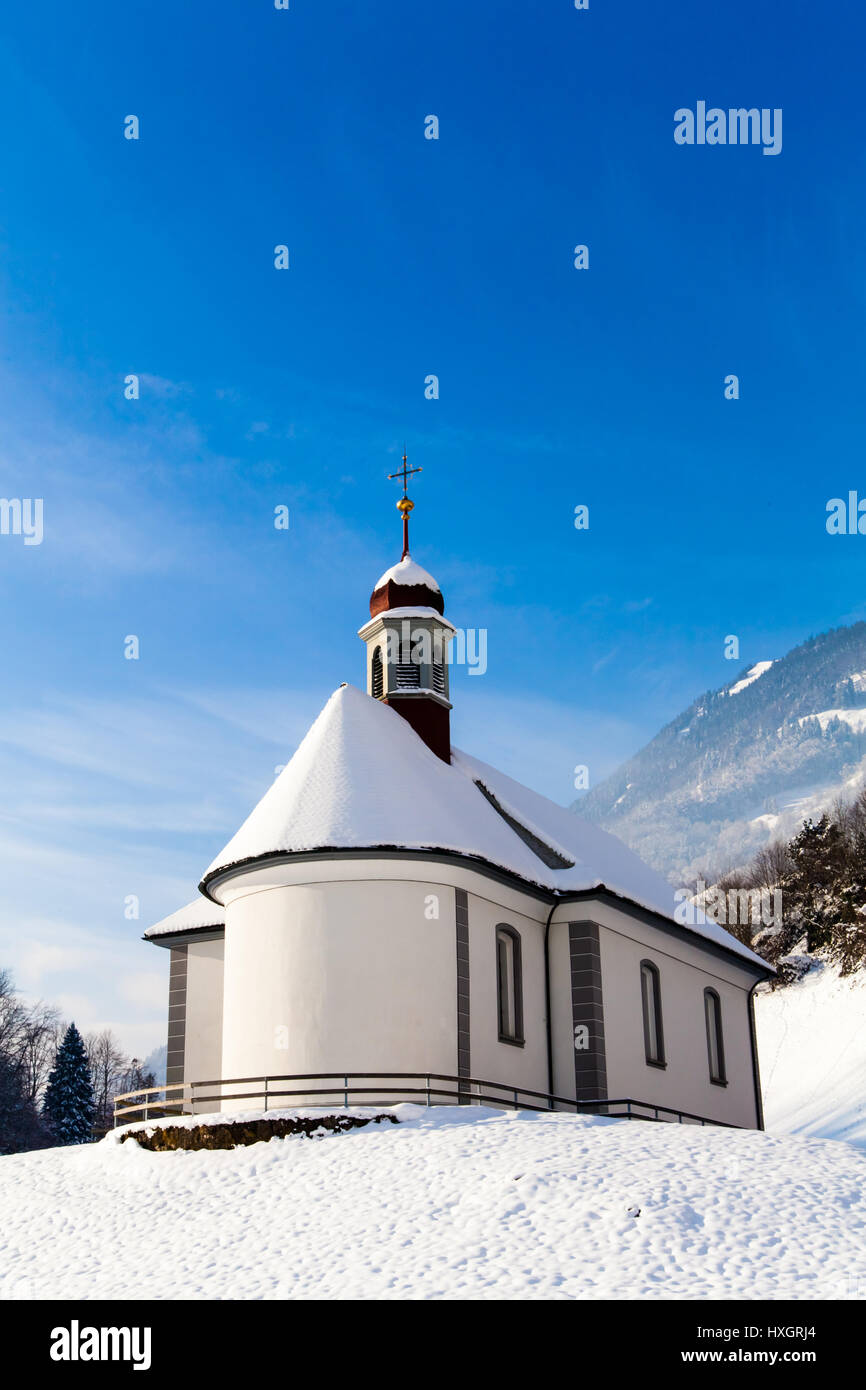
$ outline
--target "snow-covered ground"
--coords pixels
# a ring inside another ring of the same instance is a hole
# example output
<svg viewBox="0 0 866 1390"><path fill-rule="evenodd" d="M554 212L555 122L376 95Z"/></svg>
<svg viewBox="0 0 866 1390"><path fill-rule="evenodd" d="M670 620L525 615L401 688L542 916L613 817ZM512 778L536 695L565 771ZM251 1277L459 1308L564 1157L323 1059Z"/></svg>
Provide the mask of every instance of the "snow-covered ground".
<svg viewBox="0 0 866 1390"><path fill-rule="evenodd" d="M293 1136L230 1151L149 1153L114 1133L97 1145L0 1158L0 1298L484 1298L829 1299L866 1297L866 971L844 980L833 966L817 964L796 986L757 996L757 1019L767 1134L464 1107L393 1107L398 1121L311 1140Z"/></svg>
<svg viewBox="0 0 866 1390"><path fill-rule="evenodd" d="M866 1292L866 1155L848 1144L751 1132L480 1109L395 1107L400 1122L313 1140L291 1137L231 1151L149 1153L112 1135L98 1145L0 1158L0 1298L276 1298L725 1299L862 1297Z"/></svg>
<svg viewBox="0 0 866 1390"><path fill-rule="evenodd" d="M769 1131L843 1140L866 1147L866 969L843 979L835 967L818 962L797 984L756 996L756 1015L762 1085L765 1098L765 1124Z"/></svg>
<svg viewBox="0 0 866 1390"><path fill-rule="evenodd" d="M866 709L857 709L844 708L821 711L811 715L801 717L798 721L801 726L810 719L816 719L819 723L822 731L826 731L829 724L835 720L848 724L853 731L859 733L866 729Z"/></svg>

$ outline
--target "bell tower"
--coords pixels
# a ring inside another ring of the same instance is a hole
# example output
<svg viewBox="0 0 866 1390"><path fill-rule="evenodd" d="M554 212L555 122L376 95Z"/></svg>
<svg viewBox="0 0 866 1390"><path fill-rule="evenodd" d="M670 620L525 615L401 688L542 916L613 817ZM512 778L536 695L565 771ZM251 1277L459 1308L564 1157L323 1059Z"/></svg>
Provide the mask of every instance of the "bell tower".
<svg viewBox="0 0 866 1390"><path fill-rule="evenodd" d="M396 505L401 514L403 527L403 550L401 560L381 576L370 598L370 620L358 631L367 648L367 694L384 702L400 713L435 754L450 764L450 715L448 645L456 630L444 616L444 599L433 576L412 560L409 550L409 516L415 505L407 495L408 476L422 469L408 469L405 451L401 470L388 477L403 479L403 494Z"/></svg>

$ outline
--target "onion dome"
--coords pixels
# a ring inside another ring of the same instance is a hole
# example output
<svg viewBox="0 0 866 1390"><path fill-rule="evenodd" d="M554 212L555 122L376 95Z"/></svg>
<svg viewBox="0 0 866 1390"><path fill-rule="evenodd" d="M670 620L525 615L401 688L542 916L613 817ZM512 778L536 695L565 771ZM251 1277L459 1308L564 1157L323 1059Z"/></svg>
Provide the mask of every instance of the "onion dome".
<svg viewBox="0 0 866 1390"><path fill-rule="evenodd" d="M432 576L406 554L400 561L385 572L377 582L370 600L370 613L373 618L380 613L394 608L432 608L442 616L444 612L444 601L440 588Z"/></svg>

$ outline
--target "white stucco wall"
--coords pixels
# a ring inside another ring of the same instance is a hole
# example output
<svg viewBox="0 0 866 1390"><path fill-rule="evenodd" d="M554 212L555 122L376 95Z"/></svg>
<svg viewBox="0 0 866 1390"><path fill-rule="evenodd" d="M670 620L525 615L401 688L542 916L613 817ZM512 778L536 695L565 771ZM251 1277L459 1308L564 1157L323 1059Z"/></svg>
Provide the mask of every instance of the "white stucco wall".
<svg viewBox="0 0 866 1390"><path fill-rule="evenodd" d="M470 969L471 1072L478 1079L526 1086L533 1091L548 1092L543 936L544 905L496 883L488 883L473 874L476 890L468 894ZM519 932L523 975L523 1047L499 1040L497 986L496 930L501 924Z"/></svg>
<svg viewBox="0 0 866 1390"><path fill-rule="evenodd" d="M207 988L205 942L190 957L187 1075L257 1076L315 1072L458 1071L455 888L465 889L469 902L471 1075L540 1091L548 1091L543 944L548 902L464 866L428 860L355 858L297 861L257 868L224 882L220 894L226 906L225 981L222 1019L217 1018L214 973ZM734 961L708 953L684 933L672 934L648 924L624 910L594 900L558 906L550 932L554 1093L573 1098L575 1087L568 920L594 920L599 926L605 1021L607 1094L649 1101L747 1126L756 1122L747 999L752 976ZM523 958L524 1048L498 1041L495 932L501 922L520 932ZM665 1071L647 1066L644 1053L639 963L646 956L660 968L667 1065ZM722 1000L728 1087L710 1084L702 996L706 985L716 988ZM214 1070L214 1037L222 1027L221 1058Z"/></svg>
<svg viewBox="0 0 866 1390"><path fill-rule="evenodd" d="M604 1005L608 1095L646 1100L741 1126L755 1126L757 1119L748 1012L748 992L754 977L735 962L703 951L684 937L675 937L606 905L594 905L591 913L584 914L599 922ZM659 969L666 1067L662 1070L646 1063L640 983L640 962L647 958ZM704 988L715 988L721 999L727 1082L725 1087L710 1082L704 1009Z"/></svg>
<svg viewBox="0 0 866 1390"><path fill-rule="evenodd" d="M453 897L435 918L432 900L442 892L434 883L358 878L348 881L272 885L238 897L228 905L226 917L226 971L222 1065L224 1077L330 1072L456 1071L456 1034L455 935Z"/></svg>
<svg viewBox="0 0 866 1390"><path fill-rule="evenodd" d="M222 939L193 940L188 944L187 961L184 1081L205 1081L219 1078L222 1074L222 1016L224 943ZM213 1110L214 1105L203 1105L202 1109Z"/></svg>
<svg viewBox="0 0 866 1390"><path fill-rule="evenodd" d="M587 912L575 913L573 904L570 908L565 905L557 909L552 920L549 937L551 988L551 1008L553 1024L553 1094L573 1099L576 1093L575 1082L569 941L567 923L569 915L585 917Z"/></svg>

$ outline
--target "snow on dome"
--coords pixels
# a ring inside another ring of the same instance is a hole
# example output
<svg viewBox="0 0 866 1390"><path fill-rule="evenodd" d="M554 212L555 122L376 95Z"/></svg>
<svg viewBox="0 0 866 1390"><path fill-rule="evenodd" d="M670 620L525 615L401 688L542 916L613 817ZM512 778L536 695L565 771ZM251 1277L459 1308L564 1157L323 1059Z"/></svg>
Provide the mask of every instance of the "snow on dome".
<svg viewBox="0 0 866 1390"><path fill-rule="evenodd" d="M401 586L423 586L437 593L441 592L437 583L430 574L408 556L399 561L383 574L374 587L374 592L380 589L390 581Z"/></svg>
<svg viewBox="0 0 866 1390"><path fill-rule="evenodd" d="M397 712L346 684L332 695L288 764L204 875L201 891L221 891L213 882L222 871L275 854L346 849L392 848L449 852L475 857L542 888L564 893L602 888L673 920L677 907L674 889L615 837L480 762L454 750L451 765L438 758ZM684 927L762 965L761 959L713 922ZM519 822L532 837L570 862L568 867L552 868L508 822L506 815ZM476 783L496 798L498 810Z"/></svg>
<svg viewBox="0 0 866 1390"><path fill-rule="evenodd" d="M370 615L375 617L383 611L405 606L430 605L441 615L444 611L444 599L437 583L428 572L418 565L407 555L383 574L377 583L370 598Z"/></svg>
<svg viewBox="0 0 866 1390"><path fill-rule="evenodd" d="M223 927L225 920L224 908L201 895L192 902L147 929L144 934L146 939L152 939L156 937L211 927Z"/></svg>

